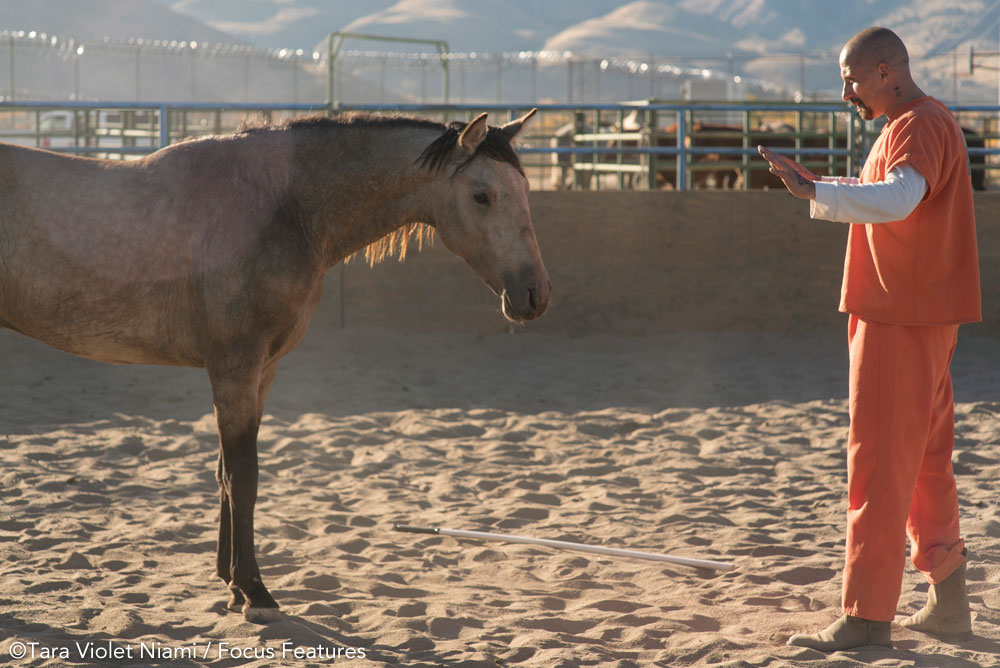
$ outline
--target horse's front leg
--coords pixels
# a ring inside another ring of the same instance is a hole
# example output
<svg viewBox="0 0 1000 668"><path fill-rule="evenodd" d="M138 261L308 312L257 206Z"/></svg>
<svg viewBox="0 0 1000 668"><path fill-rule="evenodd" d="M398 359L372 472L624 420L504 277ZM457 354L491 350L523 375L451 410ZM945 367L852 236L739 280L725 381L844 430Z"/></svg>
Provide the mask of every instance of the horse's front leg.
<svg viewBox="0 0 1000 668"><path fill-rule="evenodd" d="M253 516L258 482L257 437L263 405L263 398L274 374L273 369L266 373L249 373L244 366L239 372L210 371L216 415L220 438L220 452L217 476L219 481L221 501L217 561L217 572L231 590L230 607L241 607L244 616L250 621L266 622L279 618L278 606L263 584L255 557Z"/></svg>
<svg viewBox="0 0 1000 668"><path fill-rule="evenodd" d="M222 453L220 447L216 476L220 493L220 512L217 551L216 568L217 575L229 586L231 595L228 607L233 610L241 610L245 600L241 591L232 583L231 570L232 542L232 531L230 498L224 474Z"/></svg>

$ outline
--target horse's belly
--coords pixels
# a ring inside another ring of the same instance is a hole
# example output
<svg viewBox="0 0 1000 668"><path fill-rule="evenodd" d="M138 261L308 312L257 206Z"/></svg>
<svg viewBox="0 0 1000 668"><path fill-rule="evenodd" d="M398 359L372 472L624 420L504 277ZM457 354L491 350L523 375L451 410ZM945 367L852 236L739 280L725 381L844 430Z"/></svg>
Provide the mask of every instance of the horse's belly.
<svg viewBox="0 0 1000 668"><path fill-rule="evenodd" d="M164 342L154 342L137 339L121 332L110 332L104 335L81 330L71 334L53 330L39 331L15 326L11 328L52 347L74 355L101 362L116 364L145 364L202 367L203 363L199 355L193 351L193 347L173 345L168 345Z"/></svg>
<svg viewBox="0 0 1000 668"><path fill-rule="evenodd" d="M181 351L141 344L96 340L92 341L74 341L68 347L54 346L67 352L101 362L116 364L146 364L176 366L187 366L200 367L204 365L199 356L180 353Z"/></svg>
<svg viewBox="0 0 1000 668"><path fill-rule="evenodd" d="M40 291L36 291L29 308L11 308L11 304L0 303L0 324L62 351L97 361L120 364L150 364L180 366L202 366L201 355L191 327L193 319L190 314L178 313L162 300L143 295L114 294L112 299L91 299L78 293L68 292L62 295L49 295L44 299L38 299ZM25 300L17 299L13 303L28 304Z"/></svg>

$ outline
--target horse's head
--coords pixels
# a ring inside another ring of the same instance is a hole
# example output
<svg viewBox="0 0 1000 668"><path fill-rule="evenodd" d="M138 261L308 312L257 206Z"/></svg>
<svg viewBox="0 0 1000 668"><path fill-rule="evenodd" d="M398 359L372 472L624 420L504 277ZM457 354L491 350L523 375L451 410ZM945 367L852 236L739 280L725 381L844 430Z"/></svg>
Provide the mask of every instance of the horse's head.
<svg viewBox="0 0 1000 668"><path fill-rule="evenodd" d="M501 299L503 313L509 320L524 321L542 316L548 304L551 286L537 243L531 220L528 201L528 182L511 145L536 111L532 111L502 127L488 127L485 113L463 127L454 124L422 156L423 163L441 174L434 184L433 224L445 245L468 264Z"/></svg>

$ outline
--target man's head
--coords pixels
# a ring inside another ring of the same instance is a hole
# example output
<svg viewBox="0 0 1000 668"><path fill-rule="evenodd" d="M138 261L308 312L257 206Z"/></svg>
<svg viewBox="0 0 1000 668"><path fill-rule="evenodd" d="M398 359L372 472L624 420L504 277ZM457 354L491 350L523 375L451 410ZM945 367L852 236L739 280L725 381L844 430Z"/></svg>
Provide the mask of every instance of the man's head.
<svg viewBox="0 0 1000 668"><path fill-rule="evenodd" d="M904 98L909 99L916 88L909 71L909 57L903 41L891 30L881 27L871 27L857 34L846 43L841 52L839 62L844 83L843 99L855 105L864 120L871 120L887 113L903 102Z"/></svg>

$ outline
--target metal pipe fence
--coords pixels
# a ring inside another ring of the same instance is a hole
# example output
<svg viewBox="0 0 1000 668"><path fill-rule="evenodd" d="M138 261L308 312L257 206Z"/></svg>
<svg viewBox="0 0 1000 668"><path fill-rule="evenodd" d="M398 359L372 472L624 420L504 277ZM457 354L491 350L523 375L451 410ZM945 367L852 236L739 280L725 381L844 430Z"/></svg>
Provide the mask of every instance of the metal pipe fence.
<svg viewBox="0 0 1000 668"><path fill-rule="evenodd" d="M246 120L261 117L267 122L308 114L334 115L348 111L409 113L443 121L466 120L487 111L495 125L517 117L534 106L540 111L518 149L533 188L601 189L710 188L745 189L775 186L768 181L767 164L757 154L756 144L764 143L777 152L790 155L818 173L855 175L879 129L874 123L864 123L844 105L804 103L707 104L666 102L590 105L552 104L434 105L193 103L189 102L64 102L4 101L0 103L0 141L24 144L71 153L131 160L188 137L231 132ZM992 105L952 106L952 111L968 125L977 119L980 129L971 135L969 152L974 176L987 186L1000 182L1000 135L995 124L1000 107Z"/></svg>

